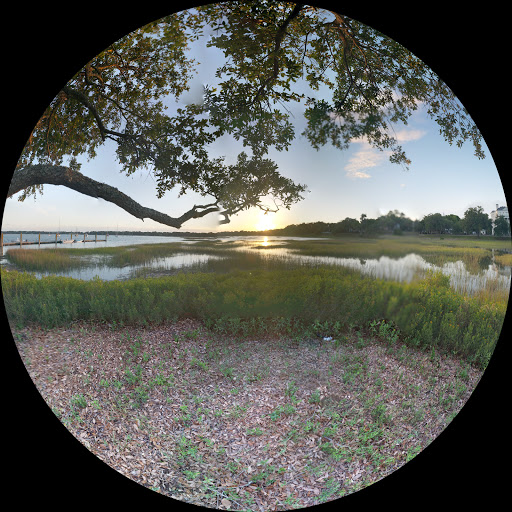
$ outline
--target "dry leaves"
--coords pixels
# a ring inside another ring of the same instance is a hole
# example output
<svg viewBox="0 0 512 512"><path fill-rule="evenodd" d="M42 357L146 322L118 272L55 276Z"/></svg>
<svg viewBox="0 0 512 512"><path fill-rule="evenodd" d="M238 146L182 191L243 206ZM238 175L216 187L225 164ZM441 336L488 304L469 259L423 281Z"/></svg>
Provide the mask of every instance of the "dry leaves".
<svg viewBox="0 0 512 512"><path fill-rule="evenodd" d="M210 333L189 319L175 324L143 328L128 327L114 330L105 325L79 324L66 329L25 329L14 332L18 348L29 373L43 397L75 437L96 456L127 477L162 494L191 503L228 510L281 510L318 504L354 492L391 473L435 439L468 398L480 378L480 373L450 358L429 359L430 355L403 348L390 351L377 343L358 348L354 342L338 347L329 341L321 344L278 339L242 340L224 339Z"/></svg>

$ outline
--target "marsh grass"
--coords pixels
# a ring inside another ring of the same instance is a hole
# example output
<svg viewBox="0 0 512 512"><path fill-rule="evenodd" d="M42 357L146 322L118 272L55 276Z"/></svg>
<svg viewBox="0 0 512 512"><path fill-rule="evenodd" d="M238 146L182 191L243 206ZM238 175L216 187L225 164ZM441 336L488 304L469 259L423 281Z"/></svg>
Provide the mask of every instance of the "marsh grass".
<svg viewBox="0 0 512 512"><path fill-rule="evenodd" d="M192 254L215 255L224 259L196 267L200 271L226 271L233 268L245 269L256 268L296 267L300 265L293 256L299 255L312 257L357 258L402 257L411 253L419 254L429 263L440 266L447 262L463 261L469 272L477 273L491 262L489 247L505 249L511 245L504 241L497 241L498 246L490 245L493 241L452 240L448 241L417 237L369 238L350 238L311 240L286 240L274 245L251 245L242 241L220 242L208 240L186 243L181 242L114 247L54 249L47 248L40 250L18 248L9 250L6 255L8 261L20 270L58 272L99 263L111 267L140 266L179 254ZM495 257L497 264L510 264L511 257L507 254L500 254ZM289 255L275 253L282 249L288 249Z"/></svg>
<svg viewBox="0 0 512 512"><path fill-rule="evenodd" d="M507 305L506 301L489 300L488 296L469 297L461 295L450 288L448 277L437 273L428 274L424 279L407 284L368 278L348 268L281 269L180 274L153 279L135 279L127 281L84 281L54 276L37 278L33 275L14 271L2 272L2 289L8 318L15 325L27 325L35 322L48 327L63 325L75 320L98 321L122 324L136 324L161 323L184 318L198 319L222 333L263 335L282 332L289 334L308 331L317 336L338 336L355 326L382 319L394 323L405 339L414 346L435 347L459 354L485 365L493 351L501 331Z"/></svg>
<svg viewBox="0 0 512 512"><path fill-rule="evenodd" d="M495 261L499 263L500 265L505 266L512 266L512 254L506 253L502 253L504 254L499 254L495 255Z"/></svg>
<svg viewBox="0 0 512 512"><path fill-rule="evenodd" d="M54 249L37 250L20 248L9 250L6 255L7 260L21 269L32 271L51 271L56 272L69 269L83 267L83 259L69 251Z"/></svg>
<svg viewBox="0 0 512 512"><path fill-rule="evenodd" d="M469 294L471 282L462 283L462 293L454 290L447 275L428 271L409 283L380 280L348 268L304 261L271 251L251 250L251 245L238 241L226 244L208 240L195 243L176 243L90 249L20 249L9 251L9 259L21 266L52 268L79 265L81 261L97 257L109 265L136 265L178 254L209 254L217 257L153 279L135 278L124 281L80 280L50 275L38 279L35 275L2 269L2 289L8 317L14 325L36 323L51 327L77 320L88 320L122 324L160 323L185 318L199 319L221 333L238 335L280 333L292 334L307 331L319 336L341 336L354 326L382 320L393 323L408 342L415 346L434 347L462 355L485 366L500 335L508 300L508 292L498 280L489 279L482 290ZM433 240L422 240L414 245L405 237L396 239L362 239L351 242L329 239L286 242L293 252L346 255L356 252L360 255L407 252L414 246L417 251L433 251ZM477 266L490 252L470 241L449 245L443 239L432 253L437 258L456 258L462 253Z"/></svg>
<svg viewBox="0 0 512 512"><path fill-rule="evenodd" d="M287 247L293 251L304 255L321 256L376 258L381 256L398 257L411 253L421 254L425 259L432 259L436 264L441 261L455 261L459 259L466 261L477 261L489 255L488 251L492 248L510 248L510 244L502 241L483 241L478 244L474 241L452 239L448 241L444 240L418 237L380 237L378 238L349 238L299 241L291 240L287 242Z"/></svg>

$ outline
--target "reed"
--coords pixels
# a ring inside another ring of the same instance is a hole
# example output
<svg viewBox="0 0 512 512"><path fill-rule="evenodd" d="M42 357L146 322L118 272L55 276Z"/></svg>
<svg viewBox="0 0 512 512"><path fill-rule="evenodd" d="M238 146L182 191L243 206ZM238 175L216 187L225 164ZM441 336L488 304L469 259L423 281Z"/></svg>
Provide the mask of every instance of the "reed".
<svg viewBox="0 0 512 512"><path fill-rule="evenodd" d="M474 245L465 245L460 242L453 244L447 244L442 240L425 239L418 237L405 237L387 238L383 237L374 239L351 238L299 241L294 240L288 241L286 247L300 254L316 256L359 257L377 257L384 256L397 257L412 253L420 254L425 257L438 257L455 259L475 257L482 258L488 255L488 247Z"/></svg>
<svg viewBox="0 0 512 512"><path fill-rule="evenodd" d="M506 266L512 266L512 254L507 253L509 254L501 254L495 255L495 261L501 265Z"/></svg>
<svg viewBox="0 0 512 512"><path fill-rule="evenodd" d="M73 253L64 250L54 249L46 249L42 250L17 248L11 249L6 253L6 258L10 263L15 265L19 268L31 271L51 271L55 272L65 270L72 268L77 268L83 265L81 258L73 256Z"/></svg>
<svg viewBox="0 0 512 512"><path fill-rule="evenodd" d="M486 365L500 335L507 305L507 300L489 300L487 296L466 297L449 288L449 278L441 274L429 274L422 280L405 284L369 278L348 269L320 267L316 268L275 269L233 270L222 273L189 273L150 279L134 279L126 281L84 281L54 276L38 279L32 274L2 270L2 290L8 319L15 324L24 325L35 322L45 326L63 325L76 320L133 323L156 323L191 317L213 325L226 319L246 325L253 323L266 326L286 323L306 327L320 324L339 332L384 319L397 325L407 342L427 349L433 347L459 354L480 365Z"/></svg>

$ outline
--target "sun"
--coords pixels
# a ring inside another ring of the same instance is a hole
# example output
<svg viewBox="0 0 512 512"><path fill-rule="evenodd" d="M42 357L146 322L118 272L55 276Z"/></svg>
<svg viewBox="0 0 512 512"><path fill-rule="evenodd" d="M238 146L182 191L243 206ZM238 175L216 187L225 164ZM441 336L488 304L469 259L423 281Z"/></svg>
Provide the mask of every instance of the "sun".
<svg viewBox="0 0 512 512"><path fill-rule="evenodd" d="M257 231L265 231L275 229L274 218L273 220L274 214L272 213L266 213L262 211L259 215L259 218L257 222L255 227Z"/></svg>

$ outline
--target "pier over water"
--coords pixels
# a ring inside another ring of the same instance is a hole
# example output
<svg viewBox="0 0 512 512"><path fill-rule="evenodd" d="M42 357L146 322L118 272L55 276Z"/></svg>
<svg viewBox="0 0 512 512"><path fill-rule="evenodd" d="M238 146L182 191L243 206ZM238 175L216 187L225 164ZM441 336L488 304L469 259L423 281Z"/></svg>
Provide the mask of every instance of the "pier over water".
<svg viewBox="0 0 512 512"><path fill-rule="evenodd" d="M2 232L0 236L0 247L3 254L3 246L17 246L22 247L26 245L60 244L67 243L106 242L108 238L108 234L103 234L104 238L98 238L97 232L93 236L87 233L72 233L68 234L54 233L37 233L31 232L24 237L23 232L16 234L11 232L5 234Z"/></svg>

